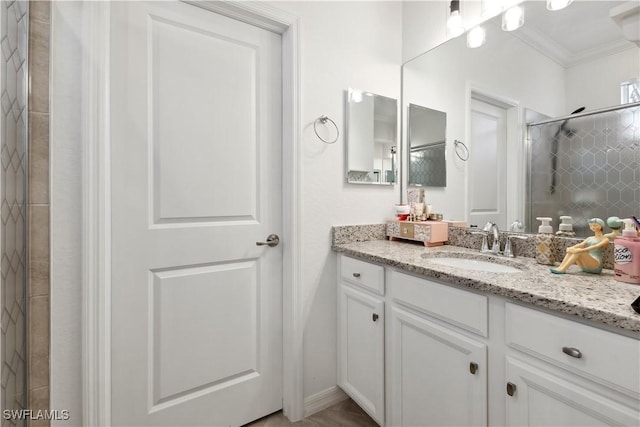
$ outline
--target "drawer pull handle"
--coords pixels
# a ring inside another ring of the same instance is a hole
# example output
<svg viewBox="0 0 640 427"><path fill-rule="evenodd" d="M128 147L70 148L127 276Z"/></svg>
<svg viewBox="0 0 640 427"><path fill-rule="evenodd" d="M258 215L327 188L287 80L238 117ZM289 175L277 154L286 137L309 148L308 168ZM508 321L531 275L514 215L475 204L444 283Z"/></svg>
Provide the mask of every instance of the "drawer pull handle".
<svg viewBox="0 0 640 427"><path fill-rule="evenodd" d="M378 314L374 313L373 312L372 317L373 322L376 322L378 320L379 316Z"/></svg>
<svg viewBox="0 0 640 427"><path fill-rule="evenodd" d="M514 383L508 382L506 386L507 395L512 396L515 394L517 388L515 384Z"/></svg>
<svg viewBox="0 0 640 427"><path fill-rule="evenodd" d="M580 358L582 357L582 353L578 349L571 347L563 347L562 349L563 353L575 358Z"/></svg>
<svg viewBox="0 0 640 427"><path fill-rule="evenodd" d="M353 273L353 277L358 278L362 275L359 273Z"/></svg>
<svg viewBox="0 0 640 427"><path fill-rule="evenodd" d="M471 362L469 366L470 373L475 375L478 369L478 364L474 362Z"/></svg>

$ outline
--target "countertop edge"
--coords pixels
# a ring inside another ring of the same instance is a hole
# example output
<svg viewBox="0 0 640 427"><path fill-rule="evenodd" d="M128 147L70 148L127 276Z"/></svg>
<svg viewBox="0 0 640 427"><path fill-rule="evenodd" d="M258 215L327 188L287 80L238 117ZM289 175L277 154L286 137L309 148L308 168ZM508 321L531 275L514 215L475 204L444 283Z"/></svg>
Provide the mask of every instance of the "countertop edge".
<svg viewBox="0 0 640 427"><path fill-rule="evenodd" d="M388 257L366 253L345 247L340 244L336 244L331 246L334 252L341 253L364 261L376 263L403 271L412 274L443 281L450 284L499 296L537 306L551 311L573 316L598 324L606 325L618 329L622 329L621 333L640 333L640 317L636 320L623 317L615 313L585 306L559 299L506 287L462 275L451 274L426 267L404 262Z"/></svg>

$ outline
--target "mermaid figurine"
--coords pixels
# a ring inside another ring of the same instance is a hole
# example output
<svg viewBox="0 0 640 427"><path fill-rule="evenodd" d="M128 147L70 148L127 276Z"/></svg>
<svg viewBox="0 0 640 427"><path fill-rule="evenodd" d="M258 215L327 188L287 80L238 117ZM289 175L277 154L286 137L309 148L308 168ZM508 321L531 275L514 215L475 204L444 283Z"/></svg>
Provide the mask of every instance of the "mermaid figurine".
<svg viewBox="0 0 640 427"><path fill-rule="evenodd" d="M590 230L594 232L594 236L589 237L582 242L570 247L566 251L567 253L562 262L558 267L549 269L553 274L565 274L567 269L574 264L578 265L584 272L598 274L602 272L602 253L609 243L609 239L603 234L604 226L604 221L599 218L593 218L588 220Z"/></svg>

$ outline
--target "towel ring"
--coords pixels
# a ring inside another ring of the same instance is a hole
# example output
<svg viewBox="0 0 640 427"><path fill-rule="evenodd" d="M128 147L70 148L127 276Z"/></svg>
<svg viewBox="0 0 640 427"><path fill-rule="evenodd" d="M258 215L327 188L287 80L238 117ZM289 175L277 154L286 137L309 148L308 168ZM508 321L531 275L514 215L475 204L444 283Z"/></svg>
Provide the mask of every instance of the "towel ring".
<svg viewBox="0 0 640 427"><path fill-rule="evenodd" d="M325 115L323 115L314 121L314 126L313 124L315 134L319 139L328 144L331 144L335 143L338 139L340 134L338 127L334 121ZM333 141L326 140L320 136L317 130L317 125L319 121L322 125L327 123L327 121L331 122L335 128L337 133L335 139L331 140Z"/></svg>
<svg viewBox="0 0 640 427"><path fill-rule="evenodd" d="M454 146L456 154L462 161L467 161L469 158L469 151L467 146L462 142L458 140L454 140ZM460 144L464 149L462 152L460 148L459 148Z"/></svg>

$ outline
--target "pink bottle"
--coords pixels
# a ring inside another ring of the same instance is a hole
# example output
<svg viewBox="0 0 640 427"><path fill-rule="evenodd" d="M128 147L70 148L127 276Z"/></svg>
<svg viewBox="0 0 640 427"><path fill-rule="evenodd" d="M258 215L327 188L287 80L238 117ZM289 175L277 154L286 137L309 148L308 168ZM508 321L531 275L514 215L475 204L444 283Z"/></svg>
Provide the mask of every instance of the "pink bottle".
<svg viewBox="0 0 640 427"><path fill-rule="evenodd" d="M614 278L619 281L634 284L640 284L640 238L631 219L624 219L625 227L622 236L616 237L614 241Z"/></svg>

